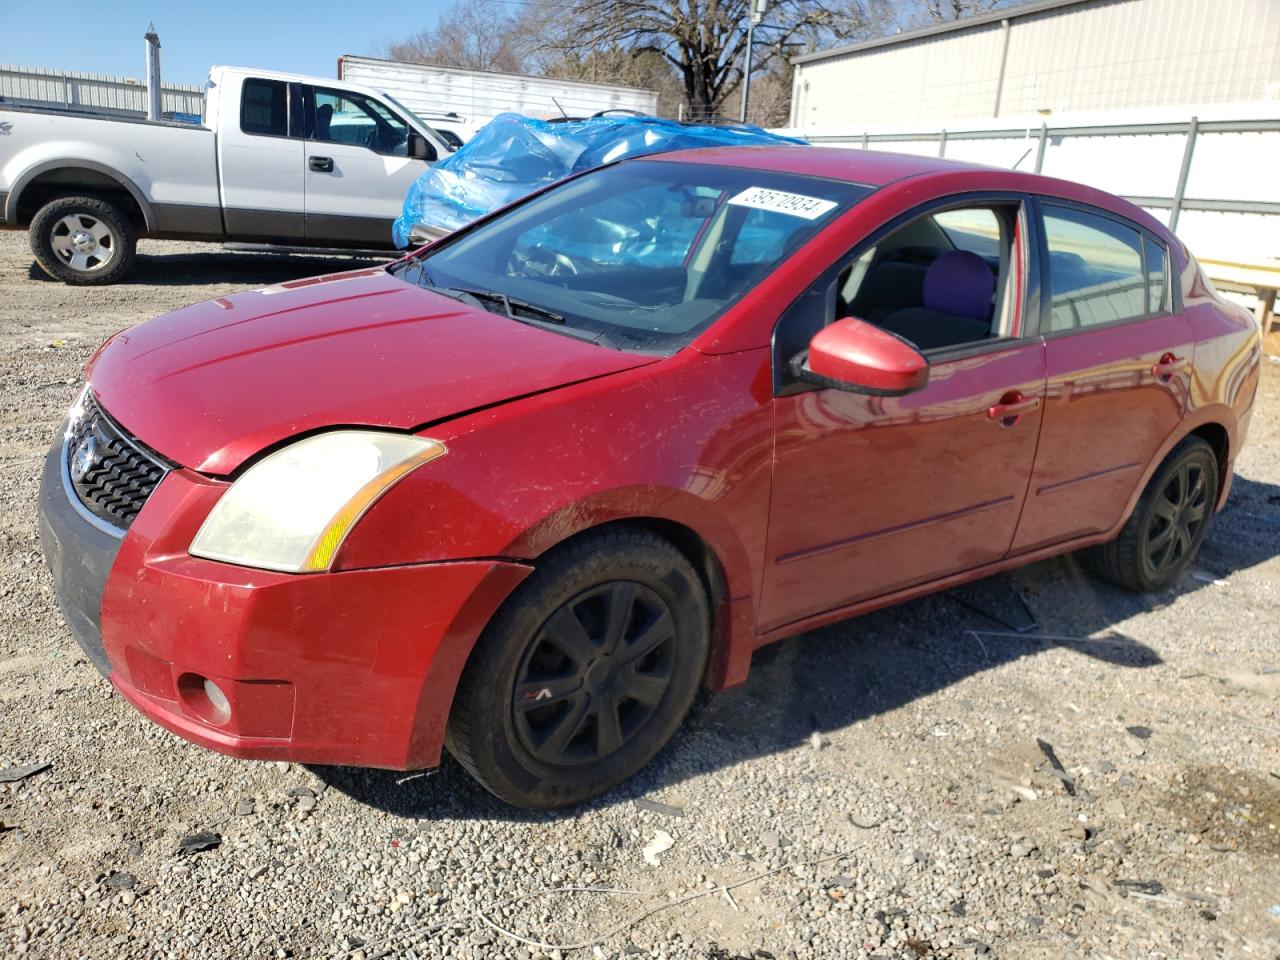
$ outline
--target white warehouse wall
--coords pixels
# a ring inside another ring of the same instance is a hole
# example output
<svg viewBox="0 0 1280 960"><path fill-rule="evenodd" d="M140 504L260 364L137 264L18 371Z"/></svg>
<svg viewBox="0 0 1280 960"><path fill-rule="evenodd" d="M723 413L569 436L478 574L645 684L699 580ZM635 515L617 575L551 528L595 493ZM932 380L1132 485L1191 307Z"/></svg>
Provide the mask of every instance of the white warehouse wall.
<svg viewBox="0 0 1280 960"><path fill-rule="evenodd" d="M791 126L795 128L854 126L863 129L880 124L945 121L968 118L1122 109L1141 107L1280 99L1280 0L1096 0L1078 3L1032 3L1020 14L1018 6L949 32L924 32L796 59Z"/></svg>

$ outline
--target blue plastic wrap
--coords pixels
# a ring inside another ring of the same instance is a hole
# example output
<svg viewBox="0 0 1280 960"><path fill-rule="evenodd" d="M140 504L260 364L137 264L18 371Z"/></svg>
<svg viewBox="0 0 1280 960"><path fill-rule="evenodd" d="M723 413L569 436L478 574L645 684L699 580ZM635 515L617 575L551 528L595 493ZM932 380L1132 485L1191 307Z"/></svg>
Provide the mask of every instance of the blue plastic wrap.
<svg viewBox="0 0 1280 960"><path fill-rule="evenodd" d="M452 231L495 209L576 172L624 158L690 148L771 144L805 144L802 140L772 134L760 128L743 125L727 126L689 125L652 117L601 117L575 121L548 122L508 113L497 116L456 152L431 166L410 188L400 217L392 226L396 246L407 247L412 230L418 223L439 231Z"/></svg>

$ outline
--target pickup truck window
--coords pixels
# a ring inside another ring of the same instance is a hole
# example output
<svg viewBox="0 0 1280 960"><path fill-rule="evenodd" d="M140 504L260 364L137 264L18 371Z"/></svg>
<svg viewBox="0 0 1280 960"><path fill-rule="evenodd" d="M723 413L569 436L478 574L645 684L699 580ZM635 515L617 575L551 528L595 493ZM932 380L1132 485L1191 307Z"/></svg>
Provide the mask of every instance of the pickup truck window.
<svg viewBox="0 0 1280 960"><path fill-rule="evenodd" d="M287 84L282 81L249 78L244 81L241 102L241 130L247 134L288 136L288 113Z"/></svg>
<svg viewBox="0 0 1280 960"><path fill-rule="evenodd" d="M408 125L377 100L353 92L314 87L315 110L314 139L365 147L379 154L398 156L407 156Z"/></svg>

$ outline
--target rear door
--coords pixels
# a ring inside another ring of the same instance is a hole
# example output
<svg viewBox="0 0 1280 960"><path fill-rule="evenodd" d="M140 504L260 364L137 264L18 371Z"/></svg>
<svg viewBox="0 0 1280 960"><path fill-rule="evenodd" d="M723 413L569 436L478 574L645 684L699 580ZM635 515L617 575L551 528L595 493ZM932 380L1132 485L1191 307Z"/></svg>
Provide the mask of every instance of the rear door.
<svg viewBox="0 0 1280 960"><path fill-rule="evenodd" d="M225 228L229 238L294 243L303 237L304 200L301 86L277 79L244 77L238 91L219 91L224 98L220 108L218 127L219 175Z"/></svg>
<svg viewBox="0 0 1280 960"><path fill-rule="evenodd" d="M775 458L761 615L765 631L1002 559L1012 542L1035 459L1044 387L1044 347L1036 335L1022 335L1028 304L1039 305L1028 217L1019 198L997 197L909 218L839 263L784 315L775 334ZM916 317L939 345L923 351L931 365L926 388L901 398L815 388L789 375L790 361L827 322L853 314L894 332L894 325ZM996 275L994 284L962 304L941 303L920 291L938 287L933 260L957 260L982 258ZM899 303L902 267L921 270L912 295L921 303ZM987 328L973 335L961 314L965 311ZM895 276L892 285L876 279L887 270ZM988 304L982 317L972 308L975 300Z"/></svg>
<svg viewBox="0 0 1280 960"><path fill-rule="evenodd" d="M1013 547L1015 553L1111 529L1119 522L1149 463L1184 415L1190 385L1193 344L1189 324L1176 303L1176 293L1168 279L1169 253L1161 241L1131 222L1098 209L1044 199L1039 204L1047 293L1040 326L1046 344L1047 390L1041 443L1027 501Z"/></svg>
<svg viewBox="0 0 1280 960"><path fill-rule="evenodd" d="M349 91L316 86L307 88L308 130L304 162L306 222L305 235L311 241L325 241L341 246L391 246L391 222L399 216L411 184L427 169L427 161L407 157L409 126L392 108L377 99Z"/></svg>

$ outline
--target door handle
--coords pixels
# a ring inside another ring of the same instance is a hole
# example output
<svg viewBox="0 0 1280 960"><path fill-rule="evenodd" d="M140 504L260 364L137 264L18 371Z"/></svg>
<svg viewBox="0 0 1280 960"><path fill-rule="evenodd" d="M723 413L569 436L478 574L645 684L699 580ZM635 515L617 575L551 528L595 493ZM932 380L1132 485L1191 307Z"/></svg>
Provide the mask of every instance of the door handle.
<svg viewBox="0 0 1280 960"><path fill-rule="evenodd" d="M1025 397L1020 391L1011 391L1003 396L999 402L988 409L987 414L989 419L1004 426L1014 426L1021 416L1038 408L1040 404L1040 397Z"/></svg>
<svg viewBox="0 0 1280 960"><path fill-rule="evenodd" d="M1152 375L1163 380L1168 381L1176 374L1186 369L1188 365L1188 359L1179 357L1167 351L1151 369Z"/></svg>
<svg viewBox="0 0 1280 960"><path fill-rule="evenodd" d="M332 172L334 167L333 159L331 157L311 156L309 159L309 166L312 171L321 172Z"/></svg>

